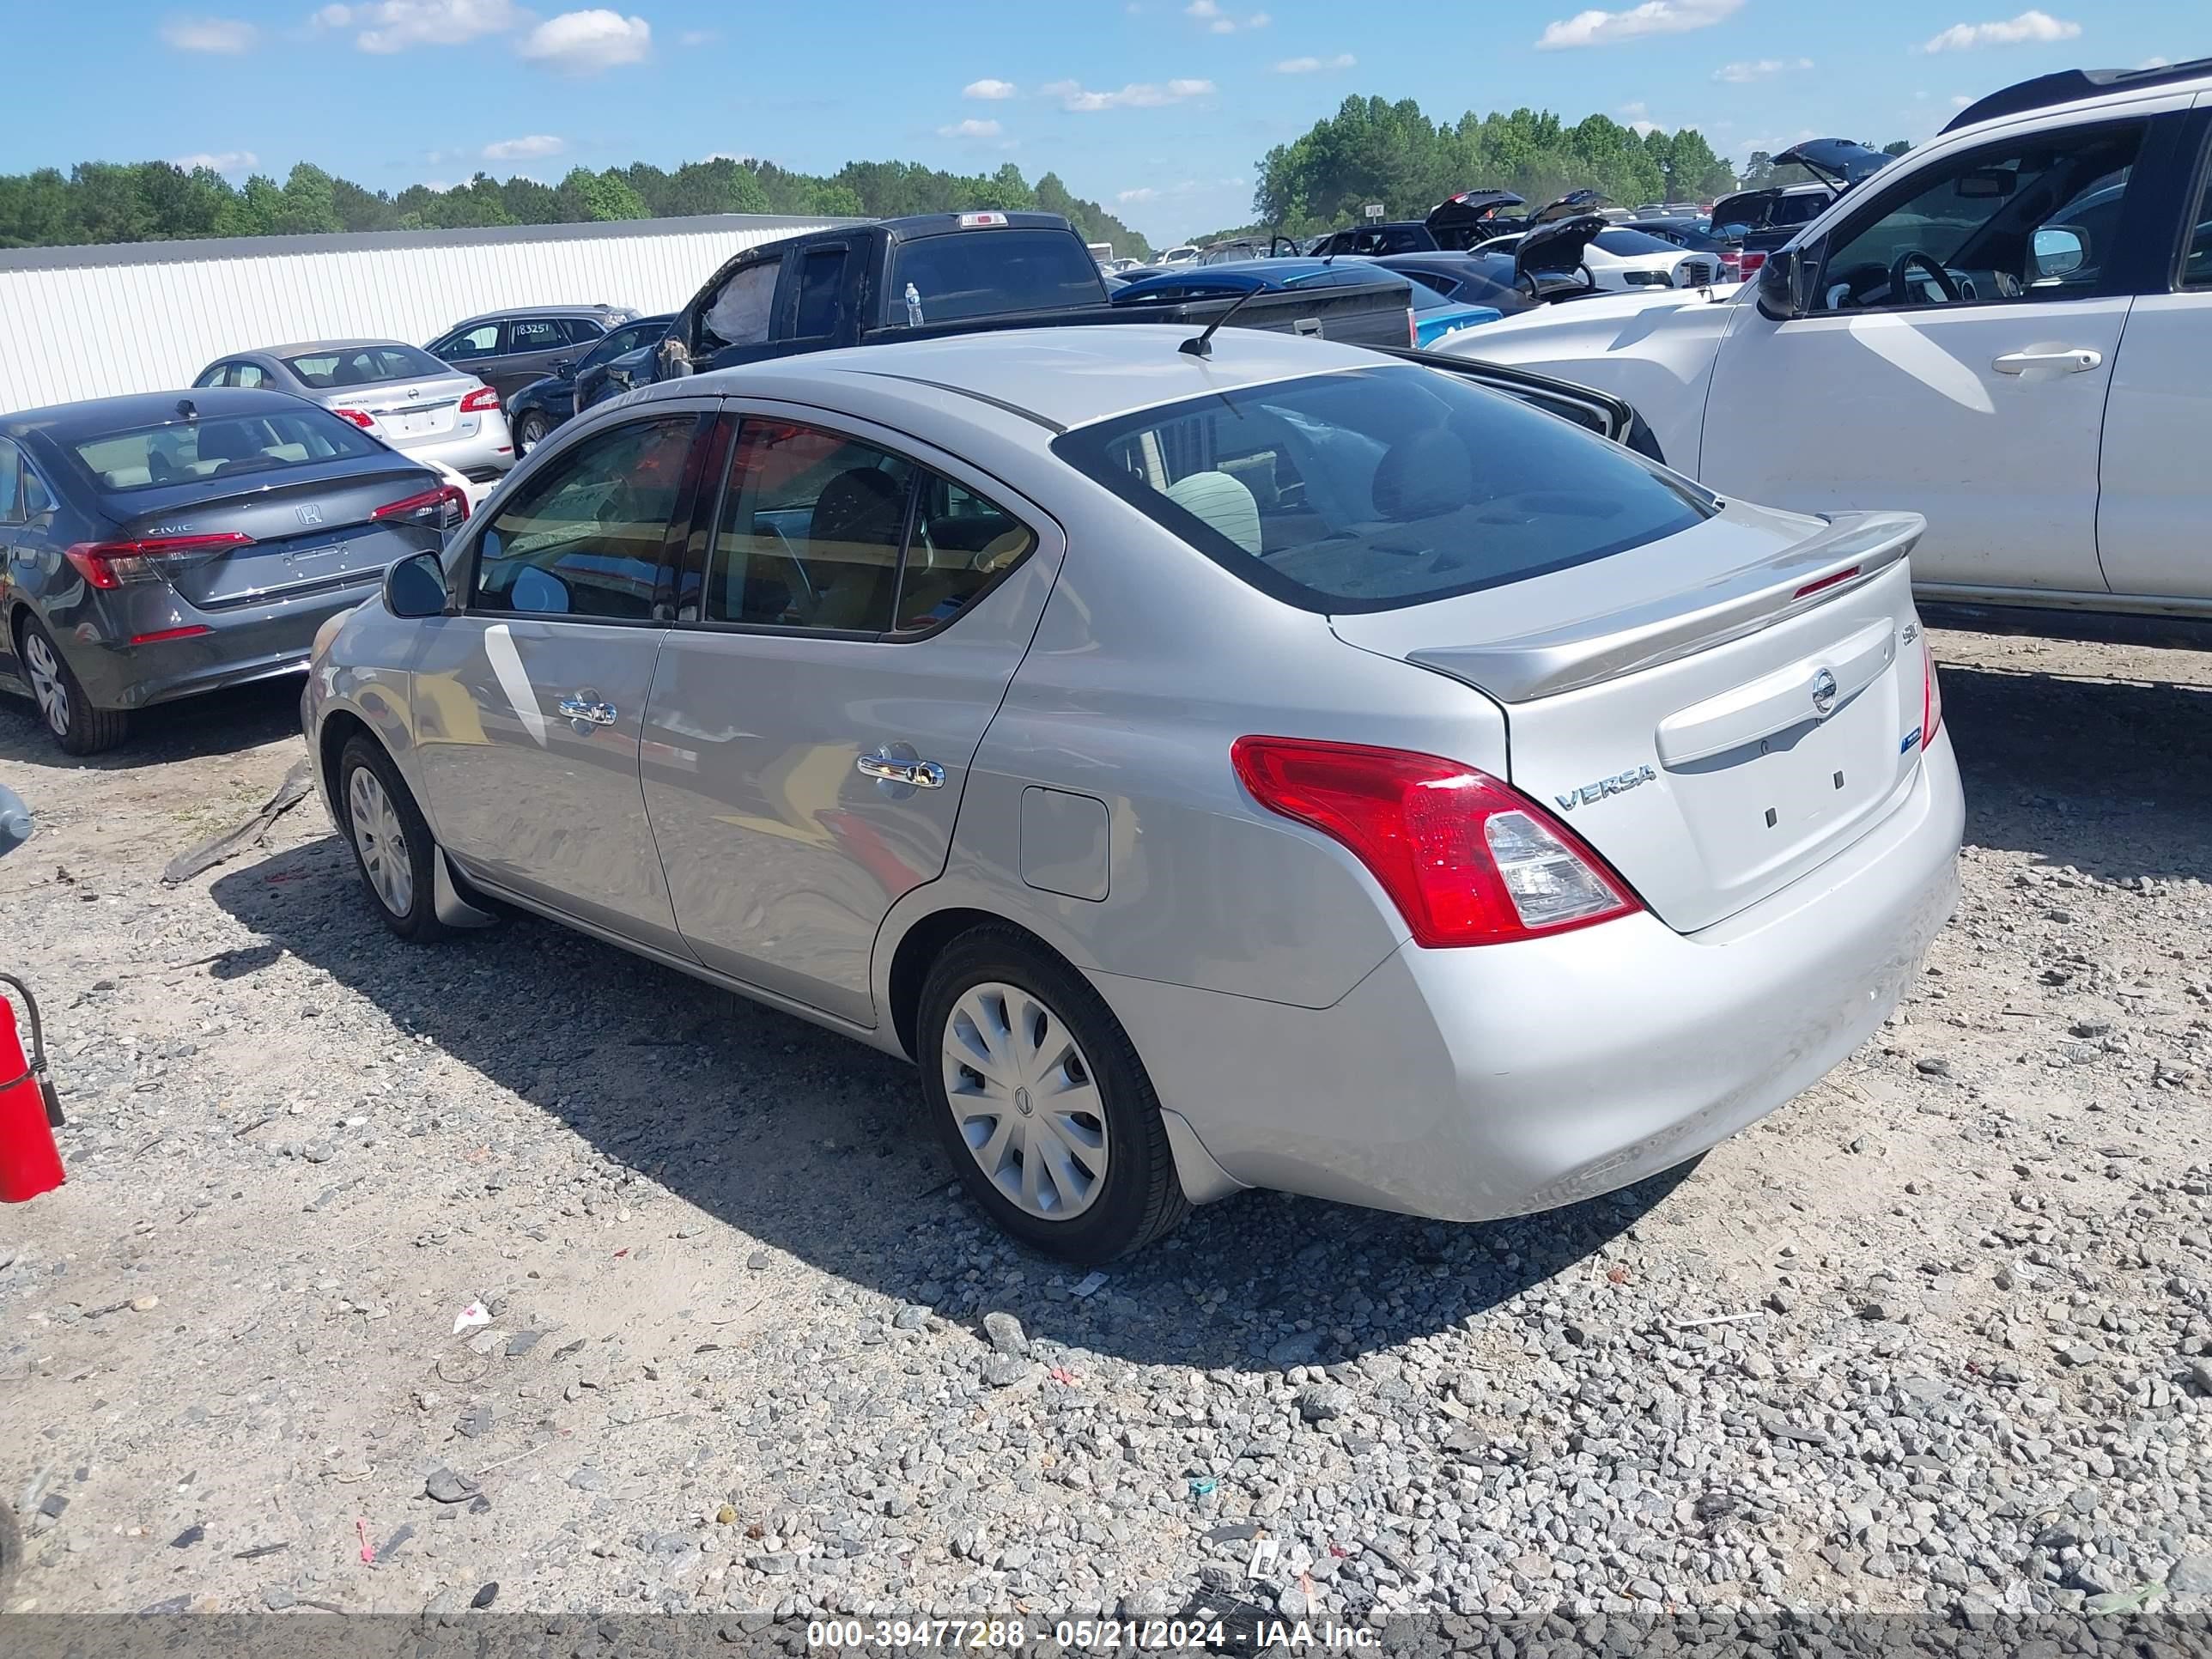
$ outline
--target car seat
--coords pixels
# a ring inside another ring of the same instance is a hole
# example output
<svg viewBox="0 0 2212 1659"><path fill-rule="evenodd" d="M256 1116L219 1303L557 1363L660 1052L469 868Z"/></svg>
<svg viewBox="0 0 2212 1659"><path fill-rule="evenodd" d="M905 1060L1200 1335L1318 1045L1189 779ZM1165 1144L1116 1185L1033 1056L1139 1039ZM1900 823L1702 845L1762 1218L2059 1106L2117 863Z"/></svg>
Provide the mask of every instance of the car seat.
<svg viewBox="0 0 2212 1659"><path fill-rule="evenodd" d="M896 569L896 551L905 524L906 477L874 467L854 467L833 477L818 496L811 520L805 557L824 587L807 623L814 628L865 629L883 627L890 611Z"/></svg>

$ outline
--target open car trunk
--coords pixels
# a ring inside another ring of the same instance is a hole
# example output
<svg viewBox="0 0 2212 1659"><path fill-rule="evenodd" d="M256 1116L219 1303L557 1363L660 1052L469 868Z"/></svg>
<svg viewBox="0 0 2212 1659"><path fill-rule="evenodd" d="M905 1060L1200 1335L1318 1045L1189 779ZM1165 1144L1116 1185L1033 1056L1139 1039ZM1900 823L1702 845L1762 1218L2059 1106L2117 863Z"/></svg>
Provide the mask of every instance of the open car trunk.
<svg viewBox="0 0 2212 1659"><path fill-rule="evenodd" d="M1871 176L1886 166L1892 157L1852 141L1829 138L1805 140L1771 157L1775 165L1796 164L1811 172L1840 192Z"/></svg>
<svg viewBox="0 0 2212 1659"><path fill-rule="evenodd" d="M1903 802L1920 766L1927 674L1905 556L1925 526L1917 514L1858 513L1826 522L1737 508L1684 532L1582 567L1424 605L1332 617L1340 638L1476 686L1505 708L1512 783L1554 811L1613 866L1661 920L1681 933L1705 928L1779 890L1856 841Z"/></svg>
<svg viewBox="0 0 2212 1659"><path fill-rule="evenodd" d="M1506 191L1470 191L1454 195L1431 210L1423 221L1439 249L1463 251L1498 233L1498 216L1504 210L1525 206L1525 198Z"/></svg>

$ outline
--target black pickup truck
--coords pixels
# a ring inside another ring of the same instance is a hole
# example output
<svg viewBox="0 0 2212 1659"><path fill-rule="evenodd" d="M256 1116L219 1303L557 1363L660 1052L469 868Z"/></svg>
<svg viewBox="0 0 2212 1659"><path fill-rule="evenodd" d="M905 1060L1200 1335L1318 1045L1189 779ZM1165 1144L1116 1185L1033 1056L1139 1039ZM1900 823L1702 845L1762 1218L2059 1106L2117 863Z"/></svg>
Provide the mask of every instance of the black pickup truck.
<svg viewBox="0 0 2212 1659"><path fill-rule="evenodd" d="M969 212L894 219L801 234L746 250L723 265L677 316L653 362L653 380L798 353L991 329L1146 323L1205 325L1234 313L1231 325L1318 336L1355 345L1406 347L1413 337L1406 279L1378 270L1375 283L1315 290L1116 307L1085 242L1063 217L1041 213Z"/></svg>

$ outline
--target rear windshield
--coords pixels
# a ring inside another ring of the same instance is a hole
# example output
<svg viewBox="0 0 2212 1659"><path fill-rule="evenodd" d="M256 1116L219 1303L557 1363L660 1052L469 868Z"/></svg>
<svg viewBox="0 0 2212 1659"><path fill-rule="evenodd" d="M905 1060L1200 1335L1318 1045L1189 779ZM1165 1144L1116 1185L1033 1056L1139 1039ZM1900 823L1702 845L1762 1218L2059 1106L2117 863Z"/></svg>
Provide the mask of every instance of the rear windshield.
<svg viewBox="0 0 2212 1659"><path fill-rule="evenodd" d="M355 426L302 402L295 409L137 428L74 442L75 454L106 492L128 492L374 455L380 447Z"/></svg>
<svg viewBox="0 0 2212 1659"><path fill-rule="evenodd" d="M1391 610L1534 577L1609 556L1692 527L1712 510L1624 449L1509 398L1417 367L1394 365L1220 392L1070 432L1053 444L1060 458L1252 585L1304 610L1342 613Z"/></svg>
<svg viewBox="0 0 2212 1659"><path fill-rule="evenodd" d="M332 389L445 376L453 372L447 364L416 348L398 344L353 348L300 355L284 360L294 374L304 384L315 389Z"/></svg>
<svg viewBox="0 0 2212 1659"><path fill-rule="evenodd" d="M885 321L896 325L912 320L910 306L918 304L921 322L933 324L1012 313L1103 304L1105 292L1097 264L1079 238L1066 232L1047 229L994 228L945 233L898 244L886 297Z"/></svg>

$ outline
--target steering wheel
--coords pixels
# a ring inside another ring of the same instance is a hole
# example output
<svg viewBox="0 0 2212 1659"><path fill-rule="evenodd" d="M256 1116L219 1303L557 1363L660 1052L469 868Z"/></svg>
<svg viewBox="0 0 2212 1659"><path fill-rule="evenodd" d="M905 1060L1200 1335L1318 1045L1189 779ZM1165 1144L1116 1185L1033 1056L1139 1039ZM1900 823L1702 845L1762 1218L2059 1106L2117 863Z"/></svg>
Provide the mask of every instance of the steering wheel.
<svg viewBox="0 0 2212 1659"><path fill-rule="evenodd" d="M1924 251L1914 248L1906 250L1898 256L1890 270L1890 296L1893 303L1918 303L1917 300L1907 299L1912 291L1906 282L1909 272L1916 264L1930 276L1947 301L1956 303L1964 296L1956 282L1942 264Z"/></svg>

